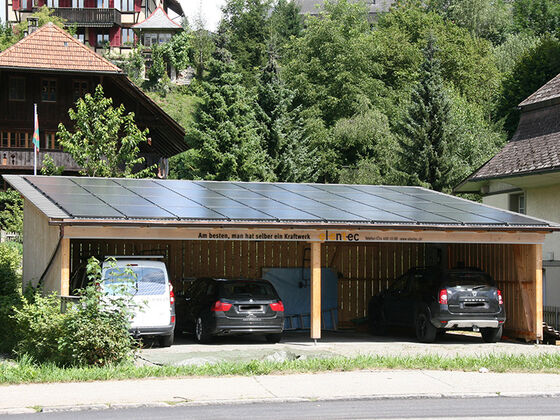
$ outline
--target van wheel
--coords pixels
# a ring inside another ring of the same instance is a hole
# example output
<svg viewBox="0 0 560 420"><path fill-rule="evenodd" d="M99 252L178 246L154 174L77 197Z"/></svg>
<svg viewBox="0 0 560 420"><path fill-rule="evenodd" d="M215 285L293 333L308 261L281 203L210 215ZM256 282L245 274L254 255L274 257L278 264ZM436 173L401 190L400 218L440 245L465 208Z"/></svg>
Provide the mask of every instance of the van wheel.
<svg viewBox="0 0 560 420"><path fill-rule="evenodd" d="M268 334L264 336L266 337L265 338L268 343L279 343L281 340L282 334Z"/></svg>
<svg viewBox="0 0 560 420"><path fill-rule="evenodd" d="M501 340L503 330L503 326L501 326L497 328L481 328L481 335L484 342L490 343L494 343Z"/></svg>
<svg viewBox="0 0 560 420"><path fill-rule="evenodd" d="M161 336L159 340L161 348L162 347L171 347L174 341L174 336L172 333L171 335L163 336Z"/></svg>
<svg viewBox="0 0 560 420"><path fill-rule="evenodd" d="M422 312L417 315L415 322L416 334L417 338L420 342L427 343L431 343L435 341L437 330L431 323L429 317L425 312Z"/></svg>
<svg viewBox="0 0 560 420"><path fill-rule="evenodd" d="M207 333L206 329L207 330L204 322L202 318L198 317L196 321L195 328L195 335L196 341L203 344L206 343L210 342L211 336Z"/></svg>

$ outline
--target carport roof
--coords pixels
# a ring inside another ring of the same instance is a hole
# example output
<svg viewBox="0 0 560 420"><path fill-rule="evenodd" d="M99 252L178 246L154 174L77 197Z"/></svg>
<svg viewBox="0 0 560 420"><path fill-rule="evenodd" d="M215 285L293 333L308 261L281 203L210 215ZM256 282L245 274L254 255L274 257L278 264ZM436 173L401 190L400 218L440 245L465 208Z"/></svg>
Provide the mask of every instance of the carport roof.
<svg viewBox="0 0 560 420"><path fill-rule="evenodd" d="M142 179L4 175L5 180L46 215L53 222L77 224L81 223L179 225L272 225L281 227L296 225L410 228L415 227L437 228L506 229L557 230L559 225L419 187L400 186L234 182Z"/></svg>

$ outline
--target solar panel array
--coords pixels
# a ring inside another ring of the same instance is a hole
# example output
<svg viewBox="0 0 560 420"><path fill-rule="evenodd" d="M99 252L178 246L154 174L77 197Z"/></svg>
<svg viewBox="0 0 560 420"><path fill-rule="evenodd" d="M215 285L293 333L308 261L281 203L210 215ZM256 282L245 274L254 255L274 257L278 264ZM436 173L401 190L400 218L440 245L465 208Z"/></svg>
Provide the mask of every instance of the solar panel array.
<svg viewBox="0 0 560 420"><path fill-rule="evenodd" d="M389 225L393 224L508 225L548 225L545 222L519 214L511 213L419 187L352 185L225 182L172 180L126 179L26 176L25 179L50 200L74 218L109 219L139 219L202 220L290 222L318 222L372 224Z"/></svg>

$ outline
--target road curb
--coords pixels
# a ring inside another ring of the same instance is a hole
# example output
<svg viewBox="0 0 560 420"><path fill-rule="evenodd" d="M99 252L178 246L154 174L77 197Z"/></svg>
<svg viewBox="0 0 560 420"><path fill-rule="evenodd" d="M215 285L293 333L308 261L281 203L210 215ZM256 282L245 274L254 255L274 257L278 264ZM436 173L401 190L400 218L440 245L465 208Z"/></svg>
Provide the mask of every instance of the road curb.
<svg viewBox="0 0 560 420"><path fill-rule="evenodd" d="M464 394L454 393L408 394L380 394L368 396L362 396L353 398L346 396L318 398L307 398L303 397L291 398L264 398L240 400L217 400L174 402L131 403L105 404L90 404L74 406L70 405L37 407L36 409L27 407L21 408L16 408L0 409L0 415L21 414L27 414L41 412L46 413L92 411L97 410L115 410L141 408L163 408L216 405L236 405L266 403L294 403L312 401L340 401L345 400L349 401L372 400L417 399L440 399L444 398L455 399L486 398L509 398L532 397L559 398L560 393L536 392L512 392L502 393L497 392L493 393L468 393Z"/></svg>

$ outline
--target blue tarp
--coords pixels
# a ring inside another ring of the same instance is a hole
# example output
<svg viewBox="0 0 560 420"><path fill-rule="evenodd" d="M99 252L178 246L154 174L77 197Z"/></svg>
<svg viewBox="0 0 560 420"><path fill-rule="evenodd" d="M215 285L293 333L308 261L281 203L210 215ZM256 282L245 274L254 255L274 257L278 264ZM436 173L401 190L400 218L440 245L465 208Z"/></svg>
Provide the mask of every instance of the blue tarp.
<svg viewBox="0 0 560 420"><path fill-rule="evenodd" d="M286 328L309 328L310 298L310 268L263 268L263 278L271 282L275 287L281 298L285 308L286 324ZM321 268L321 306L323 314L323 329L334 329L333 321L330 310L334 310L335 320L335 324L337 321L337 315L336 311L338 303L338 297L337 274L332 270L328 268ZM291 326L288 320L290 315L302 315L303 325L301 325L299 316L293 317Z"/></svg>

